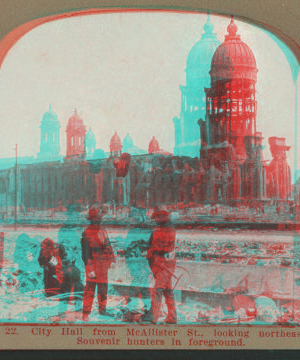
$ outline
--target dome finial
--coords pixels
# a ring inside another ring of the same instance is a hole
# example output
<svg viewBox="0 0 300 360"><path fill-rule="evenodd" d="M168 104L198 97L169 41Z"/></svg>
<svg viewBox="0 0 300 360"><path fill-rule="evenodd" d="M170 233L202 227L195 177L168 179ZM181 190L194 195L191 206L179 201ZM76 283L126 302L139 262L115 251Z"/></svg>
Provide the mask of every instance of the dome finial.
<svg viewBox="0 0 300 360"><path fill-rule="evenodd" d="M238 30L237 26L234 22L233 15L231 15L231 21L227 28L227 30L229 37L235 37Z"/></svg>
<svg viewBox="0 0 300 360"><path fill-rule="evenodd" d="M52 107L52 104L50 103L48 108L46 112L44 113L42 118L42 122L54 121L58 122L58 118L56 113L55 112Z"/></svg>
<svg viewBox="0 0 300 360"><path fill-rule="evenodd" d="M206 35L212 35L213 33L214 27L210 20L210 15L208 12L207 20L203 27L205 34Z"/></svg>

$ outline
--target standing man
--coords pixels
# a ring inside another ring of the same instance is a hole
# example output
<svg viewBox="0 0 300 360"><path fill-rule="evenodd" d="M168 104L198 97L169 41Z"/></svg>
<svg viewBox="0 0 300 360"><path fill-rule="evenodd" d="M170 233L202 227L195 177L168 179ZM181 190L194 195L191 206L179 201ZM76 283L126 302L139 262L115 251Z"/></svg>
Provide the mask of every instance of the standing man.
<svg viewBox="0 0 300 360"><path fill-rule="evenodd" d="M82 256L85 266L86 284L84 288L83 303L83 320L87 321L92 309L96 286L97 286L99 311L100 316L106 313L108 278L108 271L111 265L115 260L114 254L109 240L107 234L106 230L101 227L101 222L102 214L98 208L92 208L89 212L88 219L91 223L83 232L81 241L82 249Z"/></svg>
<svg viewBox="0 0 300 360"><path fill-rule="evenodd" d="M172 279L176 265L175 241L176 233L174 229L167 226L169 219L169 214L167 211L162 210L153 212L152 218L157 224L150 238L149 248L147 252L147 255L150 267L155 279L155 285L152 294L150 318L147 319L157 324L160 314L160 312L162 297L164 295L166 304L168 309L168 315L164 322L167 323L173 324L177 323L177 316L173 291L172 288Z"/></svg>

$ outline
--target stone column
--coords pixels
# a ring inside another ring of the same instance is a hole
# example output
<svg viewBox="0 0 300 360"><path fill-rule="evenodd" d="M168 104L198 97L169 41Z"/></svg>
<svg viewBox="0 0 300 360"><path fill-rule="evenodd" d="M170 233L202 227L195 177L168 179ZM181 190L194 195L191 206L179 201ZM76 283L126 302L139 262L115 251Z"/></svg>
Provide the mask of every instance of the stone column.
<svg viewBox="0 0 300 360"><path fill-rule="evenodd" d="M291 147L285 144L286 139L277 137L270 137L269 140L270 148L272 155L273 159L269 165L267 169L269 175L273 176L274 179L275 195L277 199L286 199L289 194L290 196L291 188L291 172L290 167L287 162L286 153Z"/></svg>

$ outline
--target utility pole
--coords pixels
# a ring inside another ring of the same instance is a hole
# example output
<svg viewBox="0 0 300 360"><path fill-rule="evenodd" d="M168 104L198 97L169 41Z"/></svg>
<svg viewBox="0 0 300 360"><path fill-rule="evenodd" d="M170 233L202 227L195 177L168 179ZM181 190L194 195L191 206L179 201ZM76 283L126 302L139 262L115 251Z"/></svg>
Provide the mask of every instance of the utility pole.
<svg viewBox="0 0 300 360"><path fill-rule="evenodd" d="M14 216L15 228L16 230L17 220L17 145L16 143L15 152L15 156L16 160L15 165L15 209Z"/></svg>

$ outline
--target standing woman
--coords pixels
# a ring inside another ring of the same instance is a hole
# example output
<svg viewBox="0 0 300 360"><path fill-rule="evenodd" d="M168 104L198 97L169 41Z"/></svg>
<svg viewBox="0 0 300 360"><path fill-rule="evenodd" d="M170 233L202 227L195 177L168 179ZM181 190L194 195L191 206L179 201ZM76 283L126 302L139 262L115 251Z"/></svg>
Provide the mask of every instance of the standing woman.
<svg viewBox="0 0 300 360"><path fill-rule="evenodd" d="M64 225L59 229L58 234L59 254L62 262L63 276L63 281L61 287L60 307L60 311L61 315L66 312L72 291L75 298L78 299L78 306L76 300L76 308L78 307L80 302L80 308L82 303L83 288L83 283L81 277L80 265L82 265L81 254L81 246L80 241L81 237L73 226Z"/></svg>
<svg viewBox="0 0 300 360"><path fill-rule="evenodd" d="M112 263L115 262L115 258L106 230L101 225L102 214L96 207L89 210L88 220L92 223L83 231L81 242L82 248L82 258L85 265L85 269L86 283L84 288L83 303L83 320L86 321L92 309L96 286L97 286L98 298L99 314L103 316L106 312L108 280L108 271Z"/></svg>

